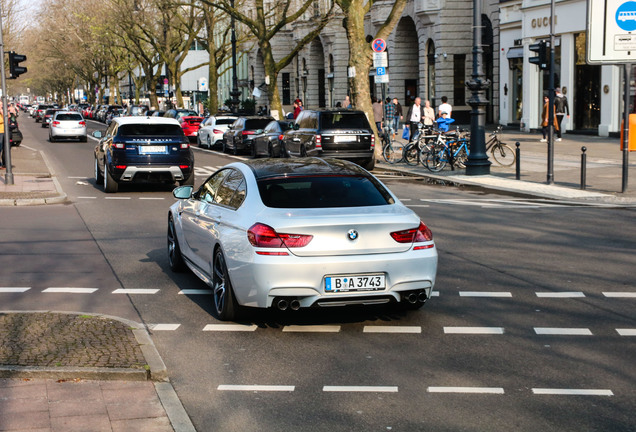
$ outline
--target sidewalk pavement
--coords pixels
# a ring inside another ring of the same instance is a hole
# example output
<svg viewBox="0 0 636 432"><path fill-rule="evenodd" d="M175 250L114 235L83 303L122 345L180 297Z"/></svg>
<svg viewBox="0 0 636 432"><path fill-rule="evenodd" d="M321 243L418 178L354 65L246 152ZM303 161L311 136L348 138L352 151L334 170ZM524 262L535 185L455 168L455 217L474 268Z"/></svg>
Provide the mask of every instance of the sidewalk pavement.
<svg viewBox="0 0 636 432"><path fill-rule="evenodd" d="M0 431L158 431L195 431L171 384L167 381L166 368L144 326L137 323L109 316L58 312L0 312Z"/></svg>
<svg viewBox="0 0 636 432"><path fill-rule="evenodd" d="M521 160L520 180L516 180L515 164L509 167L502 167L492 162L489 175L467 176L464 169L451 170L448 166L438 173L432 173L421 165L413 167L402 163L391 165L381 160L376 166L380 168L399 171L429 178L439 182L476 187L488 190L520 195L559 200L591 201L608 204L625 205L636 205L636 153L629 154L628 185L626 192L622 193L622 175L623 153L620 149L619 139L584 135L564 134L561 142L555 142L553 178L554 184L547 184L547 144L539 141L542 135L505 130L499 139L514 149L519 141ZM581 191L581 147L586 147L586 189ZM486 141L494 127L486 126ZM403 144L407 142L400 137L397 141Z"/></svg>

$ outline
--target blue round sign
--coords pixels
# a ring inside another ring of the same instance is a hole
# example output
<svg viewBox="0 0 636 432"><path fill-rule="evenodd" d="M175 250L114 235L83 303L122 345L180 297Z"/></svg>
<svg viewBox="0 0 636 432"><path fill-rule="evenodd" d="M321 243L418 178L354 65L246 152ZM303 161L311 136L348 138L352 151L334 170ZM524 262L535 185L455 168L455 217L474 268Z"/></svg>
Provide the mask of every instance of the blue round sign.
<svg viewBox="0 0 636 432"><path fill-rule="evenodd" d="M636 30L636 2L632 1L629 1L624 3L619 6L616 12L615 19L617 24L622 30L630 32Z"/></svg>

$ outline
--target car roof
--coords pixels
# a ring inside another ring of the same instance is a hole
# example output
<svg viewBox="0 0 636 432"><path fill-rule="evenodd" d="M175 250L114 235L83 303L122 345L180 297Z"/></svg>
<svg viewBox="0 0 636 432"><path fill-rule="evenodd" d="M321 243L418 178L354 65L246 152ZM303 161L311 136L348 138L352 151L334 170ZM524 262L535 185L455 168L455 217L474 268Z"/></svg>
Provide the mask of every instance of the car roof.
<svg viewBox="0 0 636 432"><path fill-rule="evenodd" d="M367 172L354 163L348 161L337 159L325 159L314 157L307 158L275 159L259 159L243 161L241 163L248 166L252 171L257 180L274 177L283 177L306 176L319 175L370 176Z"/></svg>
<svg viewBox="0 0 636 432"><path fill-rule="evenodd" d="M116 122L121 125L132 124L172 124L176 125L180 127L180 123L174 118L160 117L136 116L128 116L126 117L117 117L112 120Z"/></svg>

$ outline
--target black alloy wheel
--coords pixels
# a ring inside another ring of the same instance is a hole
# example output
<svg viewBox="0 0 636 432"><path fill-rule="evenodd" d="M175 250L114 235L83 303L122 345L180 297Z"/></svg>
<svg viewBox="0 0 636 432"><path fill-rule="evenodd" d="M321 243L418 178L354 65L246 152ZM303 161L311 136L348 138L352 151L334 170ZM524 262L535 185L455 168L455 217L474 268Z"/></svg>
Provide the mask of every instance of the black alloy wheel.
<svg viewBox="0 0 636 432"><path fill-rule="evenodd" d="M222 251L220 248L215 251L213 266L213 300L216 313L219 320L226 321L236 320L238 308L229 277L225 259Z"/></svg>
<svg viewBox="0 0 636 432"><path fill-rule="evenodd" d="M168 254L170 269L174 272L181 272L185 270L186 266L182 256L175 229L174 225L174 221L172 215L169 216L167 238Z"/></svg>

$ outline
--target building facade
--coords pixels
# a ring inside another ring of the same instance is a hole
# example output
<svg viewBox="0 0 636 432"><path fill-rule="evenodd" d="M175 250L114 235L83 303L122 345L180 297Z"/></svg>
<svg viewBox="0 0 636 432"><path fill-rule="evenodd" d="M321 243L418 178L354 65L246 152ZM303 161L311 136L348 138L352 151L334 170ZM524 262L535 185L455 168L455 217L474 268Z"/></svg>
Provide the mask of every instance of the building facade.
<svg viewBox="0 0 636 432"><path fill-rule="evenodd" d="M555 87L561 87L569 103L570 117L563 120L562 129L597 134L603 136L619 132L621 118L622 68L611 65L587 65L586 60L586 0L558 0L555 6ZM529 50L529 46L542 40L549 40L550 30L550 0L513 0L500 2L500 43L499 62L501 66L499 85L501 124L517 125L524 131L540 128L543 97L548 91L548 72L539 70L538 66L530 63L528 59L536 54Z"/></svg>
<svg viewBox="0 0 636 432"><path fill-rule="evenodd" d="M471 78L473 37L472 32L473 9L471 0L412 0L407 3L399 22L387 40L389 82L385 90L386 96L397 97L403 107L408 107L416 96L431 100L432 106L438 106L442 96L447 96L453 108L453 116L460 123L467 124L470 120L469 91L465 84ZM288 107L297 96L302 99L306 107L333 107L349 93L348 63L349 49L345 31L342 25L343 16L336 16L322 32L299 53L291 64L280 73L278 81L283 106ZM484 71L492 84L487 93L490 104L487 108L487 121L496 123L499 118L499 58L498 54L499 3L491 0L482 0L482 44L484 51ZM273 39L274 55L277 60L288 52L295 43L308 33L307 24L300 20ZM375 2L365 21L366 41L371 42L391 10L393 2L385 0ZM250 52L250 78L257 86L265 81L262 57L257 48ZM382 85L376 82L375 69L371 68L369 75L372 96L382 97ZM257 105L268 105L267 95L265 91L256 101Z"/></svg>

